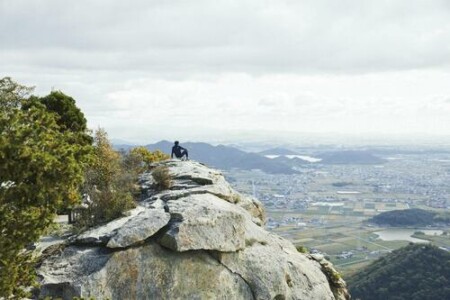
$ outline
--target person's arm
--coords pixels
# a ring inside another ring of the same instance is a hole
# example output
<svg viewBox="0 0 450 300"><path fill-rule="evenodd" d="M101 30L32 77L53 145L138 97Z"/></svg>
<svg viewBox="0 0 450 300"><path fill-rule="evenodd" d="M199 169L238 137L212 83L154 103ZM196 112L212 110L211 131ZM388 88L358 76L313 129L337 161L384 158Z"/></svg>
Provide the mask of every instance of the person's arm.
<svg viewBox="0 0 450 300"><path fill-rule="evenodd" d="M172 146L171 158L173 158L174 152L174 148Z"/></svg>

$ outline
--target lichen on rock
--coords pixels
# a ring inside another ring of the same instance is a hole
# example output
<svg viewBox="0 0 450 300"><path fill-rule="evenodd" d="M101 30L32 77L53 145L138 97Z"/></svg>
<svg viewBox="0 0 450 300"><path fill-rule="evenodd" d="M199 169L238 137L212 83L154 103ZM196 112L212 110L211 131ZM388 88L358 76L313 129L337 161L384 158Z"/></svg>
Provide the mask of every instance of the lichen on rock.
<svg viewBox="0 0 450 300"><path fill-rule="evenodd" d="M40 297L61 297L68 300L74 297L122 299L349 299L344 280L340 279L335 282L329 280L334 269L328 262L315 259L307 254L299 253L290 242L263 229L265 221L264 208L258 200L240 194L233 190L220 172L193 161L180 161L170 160L154 165L168 167L173 183L168 191L154 191L151 173L142 174L140 181L145 197L128 216L82 233L66 242L65 247L44 258L38 270L41 280Z"/></svg>

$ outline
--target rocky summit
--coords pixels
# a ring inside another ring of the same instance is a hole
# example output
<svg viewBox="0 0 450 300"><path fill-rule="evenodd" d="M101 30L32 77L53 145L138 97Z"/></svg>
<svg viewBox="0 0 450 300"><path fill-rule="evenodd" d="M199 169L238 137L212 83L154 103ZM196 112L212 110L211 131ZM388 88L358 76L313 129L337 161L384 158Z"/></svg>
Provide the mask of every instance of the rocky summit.
<svg viewBox="0 0 450 300"><path fill-rule="evenodd" d="M301 253L288 241L264 230L265 216L263 207L258 200L238 193L232 189L221 173L197 162L170 160L153 165L169 167L173 185L168 190L158 191L151 172L143 174L140 179L143 197L136 208L128 212L126 216L99 227L91 229L69 239L62 244L52 246L44 250L42 261L38 269L41 285L38 297L60 297L64 299L79 297L102 299L304 299L349 299L345 283L329 262L320 257Z"/></svg>

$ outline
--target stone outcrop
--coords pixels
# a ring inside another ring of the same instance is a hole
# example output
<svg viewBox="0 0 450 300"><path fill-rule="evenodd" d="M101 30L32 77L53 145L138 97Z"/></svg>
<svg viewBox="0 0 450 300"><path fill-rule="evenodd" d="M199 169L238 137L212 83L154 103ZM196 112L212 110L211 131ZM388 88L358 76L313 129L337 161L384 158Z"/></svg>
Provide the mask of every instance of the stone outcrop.
<svg viewBox="0 0 450 300"><path fill-rule="evenodd" d="M173 178L171 190L155 191L151 173L142 174L140 183L143 189L143 198L138 207L128 212L127 216L90 230L70 239L61 247L43 260L38 270L41 280L40 297L48 296L69 299L76 297L103 299L304 299L349 299L345 283L326 260L298 252L290 242L264 230L265 215L261 203L257 200L240 194L233 190L221 173L196 162L167 161L157 164L167 166Z"/></svg>

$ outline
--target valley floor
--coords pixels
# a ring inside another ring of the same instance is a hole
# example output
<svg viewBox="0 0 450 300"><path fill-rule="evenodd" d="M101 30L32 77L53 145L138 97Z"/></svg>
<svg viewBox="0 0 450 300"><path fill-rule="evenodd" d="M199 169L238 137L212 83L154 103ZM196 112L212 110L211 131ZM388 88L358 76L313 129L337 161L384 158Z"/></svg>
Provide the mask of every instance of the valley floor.
<svg viewBox="0 0 450 300"><path fill-rule="evenodd" d="M450 228L443 224L438 228L408 228L394 240L383 240L376 232L390 229L373 227L365 222L371 217L385 211L413 208L419 208L444 212L448 212L450 193L450 153L437 155L399 155L392 157L383 165L331 165L307 164L298 169L300 173L295 175L266 174L257 170L250 171L234 170L226 172L226 177L238 191L253 195L264 203L268 217L267 228L272 231L291 240L295 245L308 247L308 251L324 253L345 276L363 267L379 257L410 242L429 242L450 251ZM441 230L436 232L425 232L430 229ZM417 230L427 234L413 234Z"/></svg>

